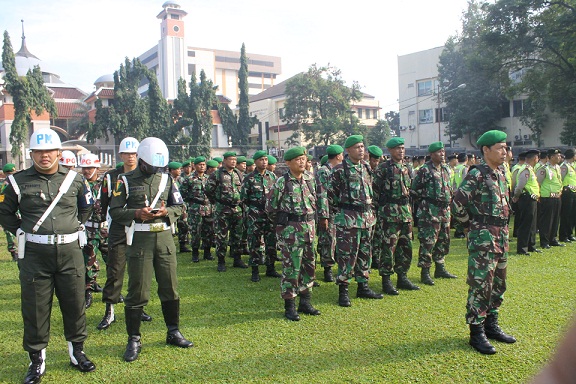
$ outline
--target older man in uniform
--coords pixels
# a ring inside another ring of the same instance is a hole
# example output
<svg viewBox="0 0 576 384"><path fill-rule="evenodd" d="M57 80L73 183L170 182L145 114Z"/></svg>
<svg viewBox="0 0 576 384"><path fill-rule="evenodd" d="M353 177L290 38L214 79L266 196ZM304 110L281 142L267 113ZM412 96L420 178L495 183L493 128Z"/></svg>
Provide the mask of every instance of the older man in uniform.
<svg viewBox="0 0 576 384"><path fill-rule="evenodd" d="M468 229L468 249L469 253L467 282L469 286L467 303L466 321L470 327L470 345L482 354L493 354L497 351L490 343L487 338L508 343L514 343L516 339L502 331L498 323L499 307L501 306L506 288L506 278L509 230L508 225L508 217L510 213L509 191L502 165L506 158L506 135L503 131L494 130L484 133L476 142L485 159L479 164L471 168L454 196L452 206L455 217Z"/></svg>
<svg viewBox="0 0 576 384"><path fill-rule="evenodd" d="M157 138L150 137L143 140L138 147L138 165L135 170L119 176L110 206L111 219L127 227L127 244L126 255L128 271L128 293L125 300L125 317L128 340L124 356L124 361L131 362L138 358L142 346L140 328L143 309L149 300L152 276L155 276L158 287L158 293L167 330L166 344L184 348L192 347L193 343L184 338L179 329L180 301L177 289L177 266L176 249L172 236L171 225L176 222L182 211L183 202L179 191L170 176L161 170L168 164L169 151L163 141Z"/></svg>
<svg viewBox="0 0 576 384"><path fill-rule="evenodd" d="M335 166L330 176L330 181L327 191L328 200L331 208L335 210L334 220L336 237L335 259L338 265L338 275L335 282L339 287L339 305L345 307L351 306L348 289L351 279L355 278L358 284L357 298L382 299L383 295L370 289L368 285L371 256L371 246L370 242L371 232L375 222L375 217L372 207L373 202L372 175L368 164L363 160L365 148L362 135L352 135L347 138L344 146L348 155L341 164Z"/></svg>
<svg viewBox="0 0 576 384"><path fill-rule="evenodd" d="M536 171L537 180L540 185L540 198L538 210L538 227L540 239L540 244L543 249L548 249L552 246L566 246L558 241L558 233L561 208L562 180L561 171L559 166L561 153L559 149L549 149L547 153L548 155L548 162Z"/></svg>
<svg viewBox="0 0 576 384"><path fill-rule="evenodd" d="M42 128L35 131L29 139L33 166L8 177L2 186L0 194L0 225L18 237L18 250L21 292L21 307L24 326L23 348L28 352L31 361L24 383L39 383L45 372L46 350L50 336L50 319L54 292L58 299L63 318L65 338L67 342L71 365L83 372L95 371L96 367L83 352L84 342L87 338L85 308L85 270L81 247L86 240L80 224L85 222L92 211L93 199L88 185L79 174L57 164L61 154L61 143L57 133L48 128ZM16 214L19 210L21 217Z"/></svg>
<svg viewBox="0 0 576 384"><path fill-rule="evenodd" d="M390 277L395 271L398 276L397 286L399 289L418 290L419 288L410 281L407 276L412 260L412 241L413 233L411 205L409 193L411 182L410 172L403 161L404 155L404 138L394 137L386 143L391 159L379 164L375 171L374 176L373 186L377 209L379 230L373 241L379 243L377 256L379 260L379 272L382 277L382 291L389 295L398 295L398 292L391 283Z"/></svg>
<svg viewBox="0 0 576 384"><path fill-rule="evenodd" d="M313 243L315 235L315 214L317 210L320 217L326 217L325 208L318 203L314 178L309 174L305 170L307 160L305 147L296 147L285 151L284 158L289 170L286 174L278 178L268 194L266 202L266 211L276 227L277 242L282 256L283 271L281 279L281 296L285 303L285 317L292 321L299 321L300 317L298 312L313 315L320 315L320 311L313 307L310 302L313 283L315 276L315 260L313 250ZM295 305L295 296L301 296L297 311Z"/></svg>

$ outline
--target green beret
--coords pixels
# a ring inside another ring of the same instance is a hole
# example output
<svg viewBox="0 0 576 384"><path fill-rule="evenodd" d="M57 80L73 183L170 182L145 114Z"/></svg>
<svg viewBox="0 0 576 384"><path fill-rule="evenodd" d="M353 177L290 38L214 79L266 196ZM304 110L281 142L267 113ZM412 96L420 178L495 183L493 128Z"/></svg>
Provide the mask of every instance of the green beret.
<svg viewBox="0 0 576 384"><path fill-rule="evenodd" d="M194 162L195 158L196 157L191 157L187 160L190 161L191 164Z"/></svg>
<svg viewBox="0 0 576 384"><path fill-rule="evenodd" d="M328 160L328 155L325 155L321 158L320 163L322 165L324 165Z"/></svg>
<svg viewBox="0 0 576 384"><path fill-rule="evenodd" d="M307 160L310 161L314 158L313 157L312 155L307 155Z"/></svg>
<svg viewBox="0 0 576 384"><path fill-rule="evenodd" d="M348 148L358 143L364 142L363 141L363 136L361 135L350 135L346 140L344 146L346 148Z"/></svg>
<svg viewBox="0 0 576 384"><path fill-rule="evenodd" d="M344 152L344 150L340 145L334 144L329 146L328 146L326 151L328 155L336 155L340 154Z"/></svg>
<svg viewBox="0 0 576 384"><path fill-rule="evenodd" d="M429 145L428 150L429 153L432 153L444 148L444 146L443 142L439 141L440 142L434 142Z"/></svg>
<svg viewBox="0 0 576 384"><path fill-rule="evenodd" d="M273 165L277 163L277 158L271 155L267 155L268 160L268 164L271 165Z"/></svg>
<svg viewBox="0 0 576 384"><path fill-rule="evenodd" d="M8 163L4 165L2 170L4 171L2 172L13 172L17 169L16 168L15 164L11 163Z"/></svg>
<svg viewBox="0 0 576 384"><path fill-rule="evenodd" d="M222 163L223 160L222 157L215 157L212 159L219 163Z"/></svg>
<svg viewBox="0 0 576 384"><path fill-rule="evenodd" d="M187 167L191 165L191 161L189 160L185 160L187 161L182 162L182 167Z"/></svg>
<svg viewBox="0 0 576 384"><path fill-rule="evenodd" d="M390 148L394 148L405 143L405 139L401 137L394 137L390 139L389 139L387 143L386 142L386 147L390 149Z"/></svg>
<svg viewBox="0 0 576 384"><path fill-rule="evenodd" d="M202 162L206 162L206 160L204 156L199 156L195 158L194 163L194 164L198 164Z"/></svg>
<svg viewBox="0 0 576 384"><path fill-rule="evenodd" d="M119 169L123 167L124 163L125 162L118 162L116 166L116 169Z"/></svg>
<svg viewBox="0 0 576 384"><path fill-rule="evenodd" d="M491 130L486 132L480 136L476 143L478 147L487 146L491 146L497 143L505 142L507 138L507 134L502 131L498 130Z"/></svg>
<svg viewBox="0 0 576 384"><path fill-rule="evenodd" d="M208 160L206 163L207 167L212 168L218 168L219 164L217 160L211 159L213 160Z"/></svg>
<svg viewBox="0 0 576 384"><path fill-rule="evenodd" d="M371 157L379 158L382 157L383 153L382 149L375 145L370 145L372 146L368 146L368 151Z"/></svg>
<svg viewBox="0 0 576 384"><path fill-rule="evenodd" d="M292 160L297 157L304 155L306 155L306 151L304 147L295 147L288 149L284 154L283 160L288 161Z"/></svg>
<svg viewBox="0 0 576 384"><path fill-rule="evenodd" d="M244 156L237 156L237 164L241 163L245 163L246 161L246 157Z"/></svg>
<svg viewBox="0 0 576 384"><path fill-rule="evenodd" d="M252 159L246 159L246 166L248 167L254 165L254 160Z"/></svg>
<svg viewBox="0 0 576 384"><path fill-rule="evenodd" d="M174 170L178 169L182 167L182 163L178 162L169 162L168 167L170 170Z"/></svg>
<svg viewBox="0 0 576 384"><path fill-rule="evenodd" d="M253 160L256 160L262 157L267 156L267 155L266 151L262 150L258 150L260 151L256 151L252 157Z"/></svg>
<svg viewBox="0 0 576 384"><path fill-rule="evenodd" d="M223 154L223 158L231 157L235 157L236 156L236 152L232 151L228 151Z"/></svg>

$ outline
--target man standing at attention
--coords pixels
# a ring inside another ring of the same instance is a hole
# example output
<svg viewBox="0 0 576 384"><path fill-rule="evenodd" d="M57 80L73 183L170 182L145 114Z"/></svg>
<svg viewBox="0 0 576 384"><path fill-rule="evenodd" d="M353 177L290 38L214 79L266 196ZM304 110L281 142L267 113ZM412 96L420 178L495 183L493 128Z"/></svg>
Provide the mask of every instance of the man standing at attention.
<svg viewBox="0 0 576 384"><path fill-rule="evenodd" d="M509 233L508 218L510 213L509 198L509 191L502 165L506 159L506 134L498 130L493 130L485 133L478 139L477 144L485 159L479 164L471 168L454 196L452 206L455 217L468 229L468 248L469 254L467 283L469 286L467 303L466 320L470 327L470 345L482 354L493 354L497 351L490 343L487 338L508 343L514 343L516 339L502 331L498 323L499 308L503 300L503 295L506 289L506 277Z"/></svg>

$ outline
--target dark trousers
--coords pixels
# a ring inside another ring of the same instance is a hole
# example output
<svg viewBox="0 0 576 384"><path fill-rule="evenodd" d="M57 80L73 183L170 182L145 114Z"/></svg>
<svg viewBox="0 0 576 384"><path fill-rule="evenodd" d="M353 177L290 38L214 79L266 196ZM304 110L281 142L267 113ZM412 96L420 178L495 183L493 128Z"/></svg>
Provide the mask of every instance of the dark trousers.
<svg viewBox="0 0 576 384"><path fill-rule="evenodd" d="M515 228L517 232L517 253L525 253L529 251L529 249L534 249L536 242L537 218L537 201L533 200L528 194L522 194L517 203L517 207L515 223Z"/></svg>
<svg viewBox="0 0 576 384"><path fill-rule="evenodd" d="M83 255L77 241L68 244L54 245L37 244L26 242L25 257L19 260L21 295L21 308L24 326L23 348L29 352L36 352L47 347L50 336L50 321L54 292L57 296L63 319L65 341L78 342L83 342L87 336L85 310L85 269Z"/></svg>
<svg viewBox="0 0 576 384"><path fill-rule="evenodd" d="M560 218L559 237L561 241L571 237L574 235L574 229L576 220L575 216L576 210L576 193L572 192L569 188L565 187L562 194L561 199L561 205L562 209L560 213Z"/></svg>
<svg viewBox="0 0 576 384"><path fill-rule="evenodd" d="M102 299L104 303L117 304L119 301L122 288L126 264L126 243L121 243L116 245L110 245L106 261L106 275L107 279L103 288Z"/></svg>
<svg viewBox="0 0 576 384"><path fill-rule="evenodd" d="M542 247L549 245L557 241L557 237L559 225L559 219L561 204L560 198L554 198L549 197L545 198L540 198L540 202L538 208L539 213L538 220L538 226L540 239L540 243Z"/></svg>

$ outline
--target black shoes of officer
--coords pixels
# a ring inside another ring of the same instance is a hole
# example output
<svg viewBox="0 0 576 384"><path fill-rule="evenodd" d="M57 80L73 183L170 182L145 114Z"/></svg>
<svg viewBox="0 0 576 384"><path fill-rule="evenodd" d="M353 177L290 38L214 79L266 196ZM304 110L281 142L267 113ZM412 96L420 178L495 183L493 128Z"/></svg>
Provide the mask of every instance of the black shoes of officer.
<svg viewBox="0 0 576 384"><path fill-rule="evenodd" d="M241 268L244 269L248 268L248 265L245 264L241 258L241 255L239 254L235 254L234 256L233 267L237 268Z"/></svg>
<svg viewBox="0 0 576 384"><path fill-rule="evenodd" d="M525 256L529 256L532 255L528 252L522 251L520 251L515 254Z"/></svg>
<svg viewBox="0 0 576 384"><path fill-rule="evenodd" d="M332 271L332 267L328 267L330 266L324 268L324 281L327 282L334 282L334 279Z"/></svg>
<svg viewBox="0 0 576 384"><path fill-rule="evenodd" d="M535 248L530 248L529 247L528 252L541 253L543 252L539 249Z"/></svg>
<svg viewBox="0 0 576 384"><path fill-rule="evenodd" d="M68 342L69 353L70 359L70 365L82 372L93 372L96 368L95 364L88 359L83 350L84 342Z"/></svg>
<svg viewBox="0 0 576 384"><path fill-rule="evenodd" d="M295 301L292 297L292 299L285 299L285 316L288 320L295 321L299 321L300 317L295 307Z"/></svg>
<svg viewBox="0 0 576 384"><path fill-rule="evenodd" d="M496 349L491 345L487 338L485 333L483 324L470 324L470 337L469 344L475 349L479 352L483 354L491 355L496 353Z"/></svg>
<svg viewBox="0 0 576 384"><path fill-rule="evenodd" d="M141 351L141 347L142 345L140 336L136 335L131 335L133 336L129 336L128 341L125 352L123 357L126 362L131 362L137 359L139 354Z"/></svg>
<svg viewBox="0 0 576 384"><path fill-rule="evenodd" d="M256 266L252 266L252 270L251 281L254 282L258 282L260 281L259 268L257 265Z"/></svg>
<svg viewBox="0 0 576 384"><path fill-rule="evenodd" d="M382 278L382 289L385 294L390 295L399 295L399 293L394 287L391 281L390 275L383 275Z"/></svg>
<svg viewBox="0 0 576 384"><path fill-rule="evenodd" d="M179 303L179 299L175 300L161 302L162 307L162 311L167 329L166 344L176 346L182 348L189 348L194 346L194 344L183 336L179 330L179 319L180 315L179 310L180 306Z"/></svg>
<svg viewBox="0 0 576 384"><path fill-rule="evenodd" d="M192 260L190 260L194 263L198 263L200 261L199 258L199 250L198 248L194 248L192 251Z"/></svg>
<svg viewBox="0 0 576 384"><path fill-rule="evenodd" d="M556 240L555 242L551 242L550 245L551 246L561 247L565 247L566 245L567 244L557 242Z"/></svg>
<svg viewBox="0 0 576 384"><path fill-rule="evenodd" d="M567 238L560 238L559 241L565 243L571 243L572 241L571 239Z"/></svg>
<svg viewBox="0 0 576 384"><path fill-rule="evenodd" d="M453 279L457 278L457 276L452 274L447 271L444 263L435 263L435 267L434 278L444 278Z"/></svg>
<svg viewBox="0 0 576 384"><path fill-rule="evenodd" d="M176 346L182 348L190 348L194 346L193 342L190 341L185 338L177 328L176 330L168 331L166 338L166 344Z"/></svg>
<svg viewBox="0 0 576 384"><path fill-rule="evenodd" d="M503 332L498 323L498 314L491 314L486 317L484 324L484 328L485 334L487 338L511 344L516 342L516 339L514 337Z"/></svg>
<svg viewBox="0 0 576 384"><path fill-rule="evenodd" d="M209 246L208 248L204 248L203 259L206 260L210 260L208 261L214 260L214 258L211 253Z"/></svg>
<svg viewBox="0 0 576 384"><path fill-rule="evenodd" d="M428 267L422 267L421 270L421 282L424 284L432 286L435 285L435 284L430 275L430 268Z"/></svg>
<svg viewBox="0 0 576 384"><path fill-rule="evenodd" d="M150 322L152 321L152 317L143 311L142 312L141 317L141 321L144 322Z"/></svg>
<svg viewBox="0 0 576 384"><path fill-rule="evenodd" d="M45 349L37 352L29 352L30 363L28 369L27 374L23 382L25 384L33 384L40 383L43 375L45 374Z"/></svg>
<svg viewBox="0 0 576 384"><path fill-rule="evenodd" d="M180 242L180 252L182 253L187 252L191 252L191 251L190 247L189 249L186 243L184 242Z"/></svg>
<svg viewBox="0 0 576 384"><path fill-rule="evenodd" d="M550 245L546 244L544 245L542 245L541 248L544 249L550 249L551 247Z"/></svg>
<svg viewBox="0 0 576 384"><path fill-rule="evenodd" d="M569 239L569 240L573 242L576 242L576 237L572 236L571 236L567 238Z"/></svg>
<svg viewBox="0 0 576 384"><path fill-rule="evenodd" d="M383 294L375 292L368 287L368 283L366 282L362 282L364 283L358 283L357 294L357 298L379 299L383 299Z"/></svg>
<svg viewBox="0 0 576 384"><path fill-rule="evenodd" d="M300 293L300 300L299 305L297 311L298 312L310 315L316 316L320 315L320 311L318 309L314 308L310 302L311 294L309 290Z"/></svg>
<svg viewBox="0 0 576 384"><path fill-rule="evenodd" d="M85 306L87 310L91 305L92 305L93 301L92 291L89 289L85 291Z"/></svg>
<svg viewBox="0 0 576 384"><path fill-rule="evenodd" d="M418 290L421 288L411 282L407 277L408 276L404 273L399 273L398 276L396 289L414 290Z"/></svg>
<svg viewBox="0 0 576 384"><path fill-rule="evenodd" d="M114 308L114 304L106 303L106 308L104 316L100 322L97 326L98 331L99 330L103 330L109 328L113 322L115 322Z"/></svg>
<svg viewBox="0 0 576 384"><path fill-rule="evenodd" d="M126 328L128 335L128 340L125 352L123 357L126 362L131 362L137 359L142 347L140 329L143 307L124 307Z"/></svg>
<svg viewBox="0 0 576 384"><path fill-rule="evenodd" d="M274 261L270 261L267 265L266 272L266 276L276 278L280 278L281 276L282 275L275 270Z"/></svg>
<svg viewBox="0 0 576 384"><path fill-rule="evenodd" d="M351 302L349 297L348 286L346 285L339 285L339 297L338 302L339 306L345 307L349 307L351 306Z"/></svg>

